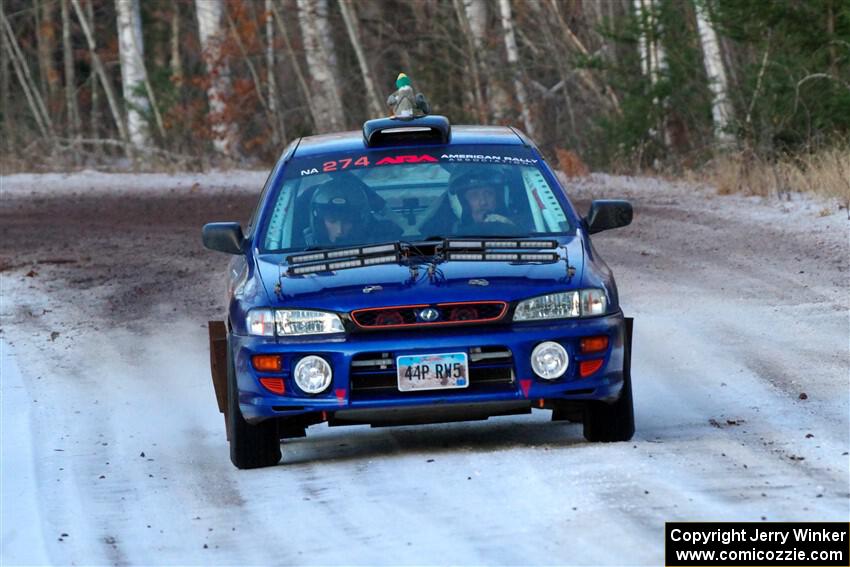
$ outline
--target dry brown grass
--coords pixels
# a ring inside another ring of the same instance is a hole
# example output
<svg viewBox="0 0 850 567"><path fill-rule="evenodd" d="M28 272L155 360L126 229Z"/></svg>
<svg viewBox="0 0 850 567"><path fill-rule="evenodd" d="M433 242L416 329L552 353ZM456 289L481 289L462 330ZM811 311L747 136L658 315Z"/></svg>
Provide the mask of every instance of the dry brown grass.
<svg viewBox="0 0 850 567"><path fill-rule="evenodd" d="M773 195L784 197L793 192L810 192L835 199L846 208L850 203L850 145L842 145L812 153L786 157L777 161L768 161L746 151L725 155L717 158L705 169L703 177L713 184L721 194L740 193L766 196Z"/></svg>

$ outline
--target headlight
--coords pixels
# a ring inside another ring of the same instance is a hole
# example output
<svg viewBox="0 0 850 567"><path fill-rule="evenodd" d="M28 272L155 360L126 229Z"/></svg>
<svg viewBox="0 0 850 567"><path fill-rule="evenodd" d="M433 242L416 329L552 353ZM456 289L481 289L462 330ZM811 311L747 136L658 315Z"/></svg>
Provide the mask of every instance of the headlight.
<svg viewBox="0 0 850 567"><path fill-rule="evenodd" d="M297 363L294 372L294 379L298 387L307 394L318 394L325 390L330 386L332 378L332 370L330 364L323 358L315 355L311 355L303 358Z"/></svg>
<svg viewBox="0 0 850 567"><path fill-rule="evenodd" d="M344 328L338 315L327 312L307 310L290 310L254 309L247 314L246 325L251 335L266 336L291 336L338 333L344 332Z"/></svg>
<svg viewBox="0 0 850 567"><path fill-rule="evenodd" d="M305 310L276 310L277 334L283 336L337 333L345 331L338 315L333 313Z"/></svg>
<svg viewBox="0 0 850 567"><path fill-rule="evenodd" d="M518 304L513 317L513 321L525 321L581 317L588 316L601 315L605 313L607 308L607 299L603 289L586 289L584 290L558 293L541 296L522 301Z"/></svg>

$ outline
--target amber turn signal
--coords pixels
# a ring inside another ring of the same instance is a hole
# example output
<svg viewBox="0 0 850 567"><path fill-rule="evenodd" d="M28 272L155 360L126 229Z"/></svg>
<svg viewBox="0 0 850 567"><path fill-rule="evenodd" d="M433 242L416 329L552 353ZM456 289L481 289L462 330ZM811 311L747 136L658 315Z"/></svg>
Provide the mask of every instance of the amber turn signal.
<svg viewBox="0 0 850 567"><path fill-rule="evenodd" d="M604 351L608 348L609 340L607 336L594 336L590 337L581 338L580 345L580 349L582 354Z"/></svg>
<svg viewBox="0 0 850 567"><path fill-rule="evenodd" d="M255 370L267 372L280 372L282 367L281 355L254 355L252 358L252 363Z"/></svg>
<svg viewBox="0 0 850 567"><path fill-rule="evenodd" d="M279 394L285 394L285 387L284 382L282 378L262 377L259 380L262 385L268 390L274 393Z"/></svg>
<svg viewBox="0 0 850 567"><path fill-rule="evenodd" d="M579 373L581 378L587 377L598 371L602 367L604 360L602 359L594 359L580 362L579 369Z"/></svg>

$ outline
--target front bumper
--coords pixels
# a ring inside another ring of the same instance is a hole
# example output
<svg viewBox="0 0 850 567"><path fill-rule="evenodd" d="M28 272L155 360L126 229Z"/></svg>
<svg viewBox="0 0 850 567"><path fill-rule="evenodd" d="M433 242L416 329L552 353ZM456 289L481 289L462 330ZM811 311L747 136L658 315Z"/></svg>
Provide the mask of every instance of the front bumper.
<svg viewBox="0 0 850 567"><path fill-rule="evenodd" d="M541 400L612 400L617 398L623 383L625 324L623 314L619 313L596 318L491 326L358 333L337 339L273 339L262 337L232 335L231 339L241 411L247 421L254 423L271 418L323 412L329 417L341 410L349 414L354 410L378 410L384 408L422 408L448 404L505 406L505 402L528 402L535 405ZM381 356L393 362L398 355L450 353L467 352L470 356L470 387L461 389L401 393L393 385L395 366L368 368L351 363ZM307 355L319 355L329 361L333 369L333 383L327 391L316 395L302 394L292 378L292 371L299 359ZM530 356L534 347L542 341L556 341L564 346L570 357L569 369L561 378L550 382L537 377L531 369ZM280 373L257 372L250 362L254 354L281 354L284 367ZM609 347L604 353L582 355L579 351L579 341L583 336L608 335ZM280 396L264 388L259 381L260 376L283 378L286 392ZM579 377L579 361L603 357L602 368L587 377ZM478 352L504 354L501 358L492 355L481 357Z"/></svg>

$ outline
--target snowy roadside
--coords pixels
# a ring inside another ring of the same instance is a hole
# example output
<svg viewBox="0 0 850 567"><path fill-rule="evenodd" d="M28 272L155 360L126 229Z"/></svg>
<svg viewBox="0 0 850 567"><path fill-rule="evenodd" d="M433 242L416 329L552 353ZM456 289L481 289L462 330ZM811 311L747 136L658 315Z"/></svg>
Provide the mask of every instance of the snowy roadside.
<svg viewBox="0 0 850 567"><path fill-rule="evenodd" d="M31 418L29 408L33 401L28 392L14 356L6 342L0 339L0 420L0 479L0 565L32 564L43 565L49 562L44 542L39 491L32 446L35 438L30 427Z"/></svg>

